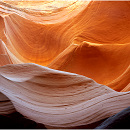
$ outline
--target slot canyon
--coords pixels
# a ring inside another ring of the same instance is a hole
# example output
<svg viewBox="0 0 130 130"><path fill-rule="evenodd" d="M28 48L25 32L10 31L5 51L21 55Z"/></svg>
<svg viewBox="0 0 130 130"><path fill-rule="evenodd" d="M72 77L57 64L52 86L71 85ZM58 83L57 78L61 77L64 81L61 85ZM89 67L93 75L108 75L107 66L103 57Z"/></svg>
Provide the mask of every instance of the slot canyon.
<svg viewBox="0 0 130 130"><path fill-rule="evenodd" d="M0 3L0 116L4 118L8 117L12 118L14 124L16 124L18 118L22 118L24 124L30 123L31 126L38 125L42 128L56 128L64 129L95 128L106 119L116 114L130 106L130 14L130 1L113 1L79 0L72 0L68 1L62 0L11 0L1 0ZM9 117L13 114L17 116ZM129 113L129 122L130 120L130 111Z"/></svg>

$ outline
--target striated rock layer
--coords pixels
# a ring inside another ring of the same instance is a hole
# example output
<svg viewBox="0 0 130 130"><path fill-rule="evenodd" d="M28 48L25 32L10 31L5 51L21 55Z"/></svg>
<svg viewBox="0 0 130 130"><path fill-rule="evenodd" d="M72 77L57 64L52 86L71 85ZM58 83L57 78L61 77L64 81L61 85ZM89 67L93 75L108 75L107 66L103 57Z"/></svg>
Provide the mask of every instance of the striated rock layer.
<svg viewBox="0 0 130 130"><path fill-rule="evenodd" d="M1 0L0 3L0 93L0 115L9 114L15 111L15 109L26 117L35 121L49 126L61 128L68 128L78 126L85 125L99 121L119 112L130 105L130 14L130 1L82 1L78 0L66 1L45 0L37 1L11 1Z"/></svg>
<svg viewBox="0 0 130 130"><path fill-rule="evenodd" d="M101 44L125 44L129 43L130 39L129 34L130 36L130 17L128 12L130 12L129 4L128 0L127 2L95 1L74 1L76 2L71 2L67 5L55 9L51 12L47 12L41 13L42 10L32 10L34 11L24 8L18 8L17 6L9 5L5 2L0 2L0 7L1 15L0 19L2 24L0 28L1 28L0 38L6 45L12 55L10 56L13 63L27 62L31 62L43 65L47 65L53 61L57 55L58 55L71 44L75 43L80 44L84 41ZM51 6L53 7L53 1ZM18 59L16 62L16 58Z"/></svg>
<svg viewBox="0 0 130 130"><path fill-rule="evenodd" d="M113 90L106 86L98 84L93 80L89 78L79 75L71 73L60 71L55 70L45 67L34 64L20 64L16 65L7 65L0 68L0 80L1 82L0 87L0 91L6 95L13 103L17 111L21 113L25 116L39 123L42 123L46 125L57 127L71 127L89 124L100 120L108 117L120 111L129 106L130 102L130 92L117 92Z"/></svg>

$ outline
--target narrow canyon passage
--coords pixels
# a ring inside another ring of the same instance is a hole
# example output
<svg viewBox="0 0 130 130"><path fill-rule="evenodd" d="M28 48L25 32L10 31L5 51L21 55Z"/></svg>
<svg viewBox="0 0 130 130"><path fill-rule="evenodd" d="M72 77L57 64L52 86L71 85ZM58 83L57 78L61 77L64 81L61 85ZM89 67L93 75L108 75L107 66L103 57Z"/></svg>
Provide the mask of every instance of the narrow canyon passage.
<svg viewBox="0 0 130 130"><path fill-rule="evenodd" d="M71 128L79 126L86 125L102 120L111 116L130 106L130 14L130 1L82 1L78 0L66 1L58 1L52 0L42 1L11 1L1 0L0 3L0 93L0 115L13 113L13 112L17 111L26 117L38 123L41 123L48 127L57 128Z"/></svg>

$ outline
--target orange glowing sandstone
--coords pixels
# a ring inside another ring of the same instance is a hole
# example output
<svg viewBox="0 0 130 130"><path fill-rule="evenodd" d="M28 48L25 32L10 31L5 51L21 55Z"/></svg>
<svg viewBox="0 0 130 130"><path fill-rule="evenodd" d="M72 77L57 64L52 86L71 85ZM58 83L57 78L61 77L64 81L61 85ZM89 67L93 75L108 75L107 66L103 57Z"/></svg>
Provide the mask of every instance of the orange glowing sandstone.
<svg viewBox="0 0 130 130"><path fill-rule="evenodd" d="M46 125L61 128L73 127L92 123L108 117L116 113L130 105L130 14L130 2L128 1L78 1L75 0L67 2L59 1L41 1L40 6L38 0L36 3L31 1L15 2L2 0L0 3L0 67L0 93L1 100L3 104L0 103L0 114L8 114L15 111L14 107L25 116L33 120ZM26 63L37 63L35 64L24 64ZM9 99L13 102L13 106L9 100ZM71 72L73 73L67 73L63 71ZM3 102L7 100L9 101L7 103ZM7 96L6 98L3 94Z"/></svg>

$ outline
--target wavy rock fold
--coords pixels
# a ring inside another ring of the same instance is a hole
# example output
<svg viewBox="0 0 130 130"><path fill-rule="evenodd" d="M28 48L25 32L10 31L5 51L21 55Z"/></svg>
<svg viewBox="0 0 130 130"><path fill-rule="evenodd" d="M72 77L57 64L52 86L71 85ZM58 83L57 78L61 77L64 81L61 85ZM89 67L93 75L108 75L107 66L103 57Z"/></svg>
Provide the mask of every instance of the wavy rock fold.
<svg viewBox="0 0 130 130"><path fill-rule="evenodd" d="M11 1L1 0L0 3L0 115L9 114L18 111L24 116L39 123L56 128L71 128L79 126L86 125L96 122L109 117L117 113L130 105L130 14L130 1L82 1L78 0L66 1L47 0L35 1Z"/></svg>

